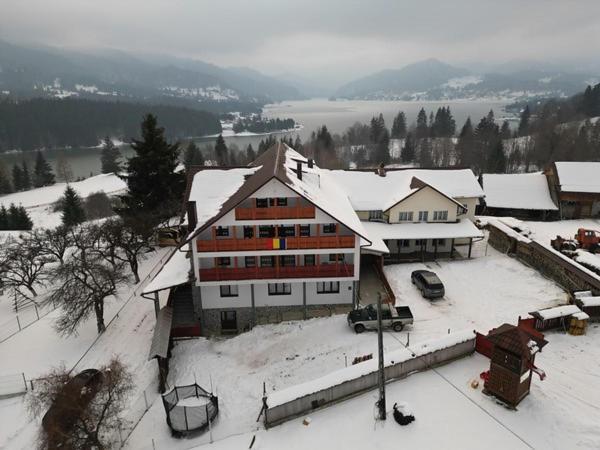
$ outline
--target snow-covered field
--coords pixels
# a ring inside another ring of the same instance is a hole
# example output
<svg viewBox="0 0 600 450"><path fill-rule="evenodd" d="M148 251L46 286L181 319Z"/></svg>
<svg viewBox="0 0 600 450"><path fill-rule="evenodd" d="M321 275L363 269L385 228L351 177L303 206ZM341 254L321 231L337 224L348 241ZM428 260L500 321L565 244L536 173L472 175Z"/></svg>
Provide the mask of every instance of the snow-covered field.
<svg viewBox="0 0 600 450"><path fill-rule="evenodd" d="M58 226L61 222L61 214L53 211L53 204L62 197L67 185L66 183L56 183L54 185L6 195L0 196L0 204L8 208L11 203L25 207L35 227L52 228ZM69 185L83 198L97 192L103 192L109 195L114 195L123 192L126 188L126 183L114 174L102 174L77 182L73 182Z"/></svg>

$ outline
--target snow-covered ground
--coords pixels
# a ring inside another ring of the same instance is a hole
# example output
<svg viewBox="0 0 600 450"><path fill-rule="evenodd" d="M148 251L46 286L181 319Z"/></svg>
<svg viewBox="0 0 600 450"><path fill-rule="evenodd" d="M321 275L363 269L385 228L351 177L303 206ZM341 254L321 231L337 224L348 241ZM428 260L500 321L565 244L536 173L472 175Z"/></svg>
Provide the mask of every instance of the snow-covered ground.
<svg viewBox="0 0 600 450"><path fill-rule="evenodd" d="M20 205L26 208L29 215L35 227L52 228L58 226L61 222L61 214L53 211L53 204L63 196L67 183L56 183L55 185L0 196L0 204L8 208L10 204ZM73 182L69 185L83 198L97 192L103 192L109 195L114 195L125 191L126 187L125 182L116 175L111 173L94 176L78 182ZM4 234L0 231L0 237Z"/></svg>
<svg viewBox="0 0 600 450"><path fill-rule="evenodd" d="M310 448L396 448L400 442L413 448L480 448L491 439L498 447L527 448L523 443L460 391L473 390L467 384L486 368L487 360L478 356L453 363L458 368L454 387L435 372L429 372L389 385L390 398L389 409L395 401L409 403L417 417L416 425L401 429L391 421L384 426L374 424L373 415L374 391L311 415L313 421L306 427L298 419L266 431L256 421L261 405L263 381L268 392L315 379L342 367L357 356L376 352L376 333L354 334L347 325L344 315L306 321L256 327L250 332L228 339L201 339L177 342L171 362L170 383L184 385L197 381L205 388L213 387L219 397L220 414L213 428L213 439L218 442L209 448L228 449L247 448L254 433L258 430L258 440L253 449ZM406 264L387 266L385 270L400 304L410 305L416 320L414 325L401 333L385 332L384 345L386 351L402 348L406 343L410 332L410 345L448 334L448 330L476 329L484 332L505 322L516 323L518 317L536 309L566 302L567 295L562 289L530 268L480 242L476 246L473 260L443 261L427 265L439 274L446 286L447 297L434 302L426 301L410 283L410 273L424 264ZM209 442L209 434L183 440L175 440L170 436L161 402L157 400L128 440L128 448L164 448L185 449ZM498 408L488 398L475 391L489 407Z"/></svg>

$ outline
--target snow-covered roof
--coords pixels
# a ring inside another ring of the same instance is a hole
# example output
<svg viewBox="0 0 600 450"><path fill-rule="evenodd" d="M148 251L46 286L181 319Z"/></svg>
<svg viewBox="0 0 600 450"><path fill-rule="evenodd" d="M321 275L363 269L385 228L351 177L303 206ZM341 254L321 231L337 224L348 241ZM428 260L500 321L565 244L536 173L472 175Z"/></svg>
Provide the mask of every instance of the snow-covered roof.
<svg viewBox="0 0 600 450"><path fill-rule="evenodd" d="M541 171L536 173L516 174L483 174L483 187L485 194L485 202L488 207L534 210L556 210L558 209L552 200L549 189L546 177Z"/></svg>
<svg viewBox="0 0 600 450"><path fill-rule="evenodd" d="M191 270L191 266L189 258L187 256L187 251L181 251L180 249L176 249L166 263L161 269L150 283L144 289L143 294L146 294L166 289L183 284L189 281L189 273Z"/></svg>
<svg viewBox="0 0 600 450"><path fill-rule="evenodd" d="M270 393L267 399L268 408L272 408L320 391L363 376L376 371L379 365L375 358L367 361L338 370L316 379L294 386ZM465 342L474 338L474 331L466 330L446 335L441 338L431 340L411 347L412 352L404 347L384 354L384 365L388 367L424 355Z"/></svg>
<svg viewBox="0 0 600 450"><path fill-rule="evenodd" d="M285 144L279 142L261 155L254 163L254 167L242 168L201 170L194 175L188 199L196 202L197 214L197 226L187 239L192 238L196 233L210 225L235 207L271 179L276 179L303 197L337 221L343 224L364 239L369 246L370 241L346 194L339 186L327 170L320 169L318 166L308 167L308 159ZM298 161L302 162L302 180L296 173Z"/></svg>
<svg viewBox="0 0 600 450"><path fill-rule="evenodd" d="M574 162L557 162L555 163L558 180L561 192L597 193L600 193L600 162Z"/></svg>
<svg viewBox="0 0 600 450"><path fill-rule="evenodd" d="M417 190L417 188L410 188L414 177L418 179L453 199L473 197L483 197L484 194L473 172L469 169L448 169L444 170L418 169L406 169L404 170L387 170L385 176L380 176L374 171L332 170L328 171L338 184L347 194L354 209L358 211L375 210L387 210Z"/></svg>
<svg viewBox="0 0 600 450"><path fill-rule="evenodd" d="M584 297L579 297L577 298L577 302L583 307L596 307L600 306L600 297L582 296Z"/></svg>
<svg viewBox="0 0 600 450"><path fill-rule="evenodd" d="M363 225L370 237L375 240L402 239L434 239L471 238L483 237L483 233L468 219L462 218L458 222L446 223L400 223L392 224L377 222L363 222Z"/></svg>
<svg viewBox="0 0 600 450"><path fill-rule="evenodd" d="M564 305L561 306L539 310L530 314L539 316L543 320L548 320L557 318L570 316L577 313L582 311L575 305Z"/></svg>
<svg viewBox="0 0 600 450"><path fill-rule="evenodd" d="M587 313L583 312L580 312L572 314L572 317L578 320L588 320L590 317Z"/></svg>

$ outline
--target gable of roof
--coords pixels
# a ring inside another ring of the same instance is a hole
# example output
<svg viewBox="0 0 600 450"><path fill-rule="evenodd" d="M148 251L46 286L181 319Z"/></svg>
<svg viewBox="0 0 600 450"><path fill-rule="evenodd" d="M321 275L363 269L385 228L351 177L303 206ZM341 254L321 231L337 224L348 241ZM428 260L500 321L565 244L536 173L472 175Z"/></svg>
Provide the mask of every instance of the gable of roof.
<svg viewBox="0 0 600 450"><path fill-rule="evenodd" d="M219 200L223 200L217 210L210 214L203 214L198 210L198 222L196 228L187 236L186 243L199 233L213 224L263 186L272 179L276 179L332 218L345 226L371 244L347 197L335 184L329 176L316 166L312 168L302 167L303 180L299 180L294 174L297 162L308 163L307 159L283 143L277 143L261 155L248 167L231 169L222 174L218 173L214 180L216 182L219 177L228 175L236 177L235 183L231 183L229 195L223 195ZM204 194L200 189L194 190L194 183L199 182L198 176L205 177L202 170L194 175L189 193L188 201L196 200L198 208L204 207Z"/></svg>
<svg viewBox="0 0 600 450"><path fill-rule="evenodd" d="M410 187L412 191L407 195L403 198L388 206L382 211L386 212L424 189L429 188L445 198L456 205L464 211L467 209L460 203L450 196L431 185L423 181L416 177L413 177L411 181Z"/></svg>
<svg viewBox="0 0 600 450"><path fill-rule="evenodd" d="M531 359L532 354L530 341L534 342L536 346L540 349L547 344L547 341L541 338L539 334L534 334L520 327L508 324L505 323L499 327L489 332L487 336L488 340L497 346L517 355L523 356L527 359Z"/></svg>

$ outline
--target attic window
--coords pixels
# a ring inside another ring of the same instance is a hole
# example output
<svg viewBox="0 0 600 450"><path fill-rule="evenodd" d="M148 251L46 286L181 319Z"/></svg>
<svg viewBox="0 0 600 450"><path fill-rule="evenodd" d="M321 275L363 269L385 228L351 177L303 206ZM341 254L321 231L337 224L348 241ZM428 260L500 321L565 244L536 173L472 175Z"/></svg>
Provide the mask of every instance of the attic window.
<svg viewBox="0 0 600 450"><path fill-rule="evenodd" d="M256 198L256 208L266 208L269 206L267 198Z"/></svg>

